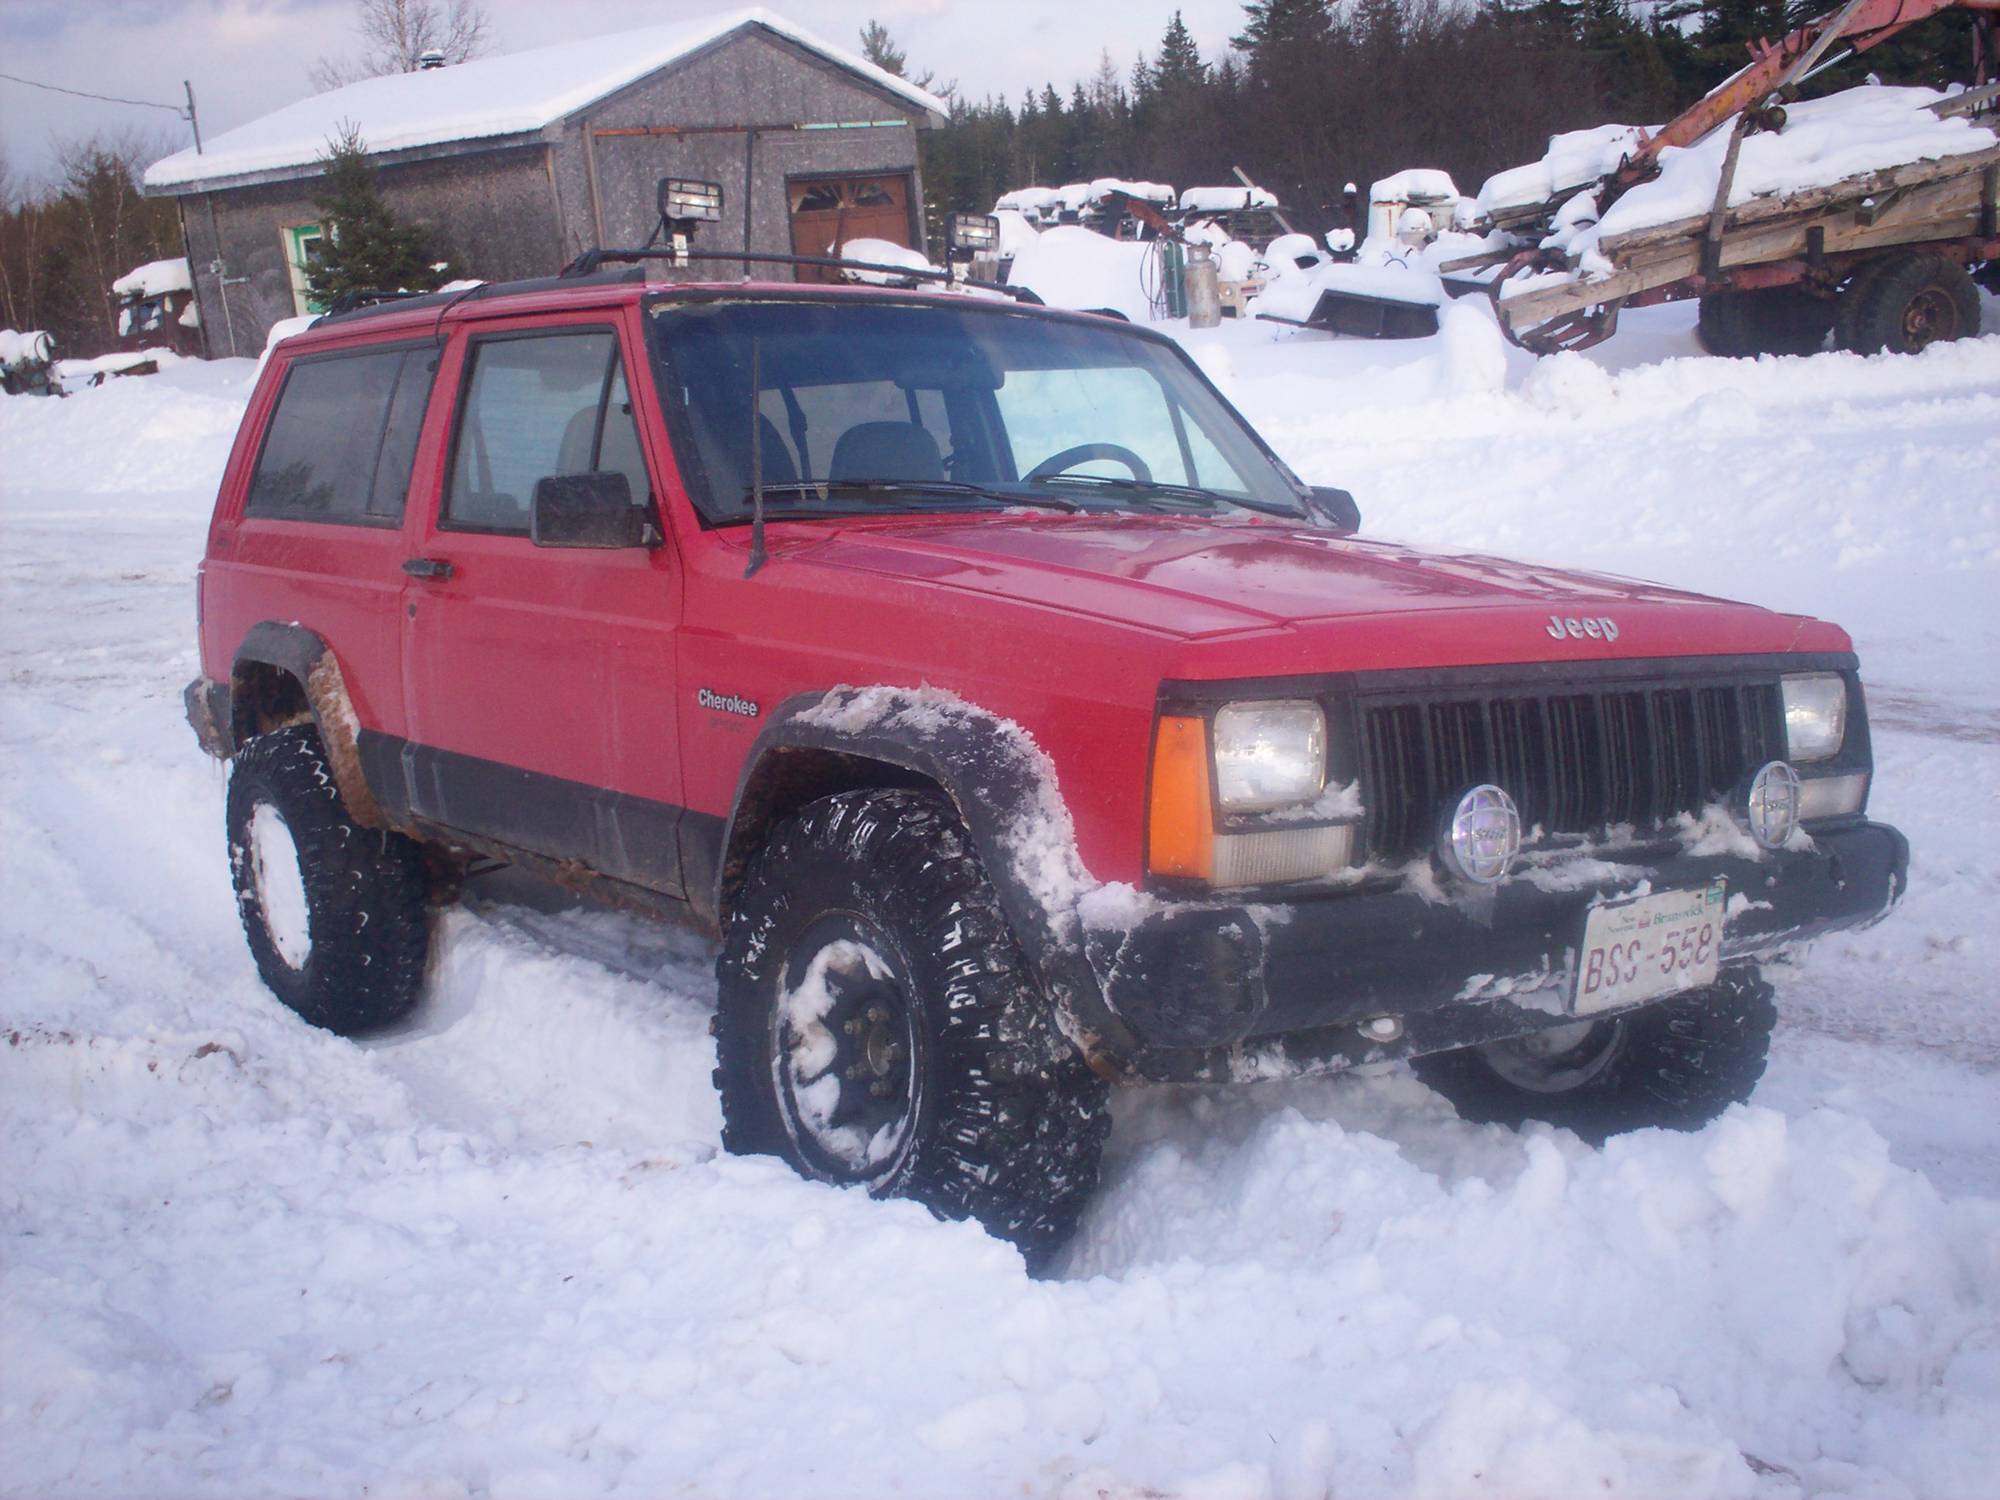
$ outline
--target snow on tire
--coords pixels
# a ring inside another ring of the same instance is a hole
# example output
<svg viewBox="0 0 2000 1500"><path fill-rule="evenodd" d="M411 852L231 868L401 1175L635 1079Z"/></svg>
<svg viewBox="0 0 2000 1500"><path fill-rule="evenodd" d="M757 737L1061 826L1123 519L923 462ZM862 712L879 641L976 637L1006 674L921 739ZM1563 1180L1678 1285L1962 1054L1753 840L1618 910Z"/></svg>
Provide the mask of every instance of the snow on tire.
<svg viewBox="0 0 2000 1500"><path fill-rule="evenodd" d="M1531 1119L1563 1126L1592 1141L1646 1127L1698 1130L1734 1103L1747 1102L1764 1071L1776 1015L1772 987L1754 970L1727 972L1717 984L1616 1017L1572 1023L1523 1038L1416 1058L1412 1065L1420 1079L1446 1097L1467 1121L1517 1126Z"/></svg>
<svg viewBox="0 0 2000 1500"><path fill-rule="evenodd" d="M281 1001L311 1023L344 1035L364 1031L400 1018L416 1003L428 952L429 930L425 877L419 846L400 834L361 828L347 816L315 728L295 725L250 739L236 756L229 785L226 812L231 870L248 943L262 978Z"/></svg>
<svg viewBox="0 0 2000 1500"><path fill-rule="evenodd" d="M752 864L726 923L718 964L717 1083L724 1116L723 1143L734 1153L779 1155L803 1175L920 1201L944 1218L971 1218L1013 1243L1037 1269L1067 1240L1095 1184L1108 1120L1107 1087L1068 1047L1023 1046L1053 1023L962 824L944 798L916 790L864 790L821 799L778 827Z"/></svg>

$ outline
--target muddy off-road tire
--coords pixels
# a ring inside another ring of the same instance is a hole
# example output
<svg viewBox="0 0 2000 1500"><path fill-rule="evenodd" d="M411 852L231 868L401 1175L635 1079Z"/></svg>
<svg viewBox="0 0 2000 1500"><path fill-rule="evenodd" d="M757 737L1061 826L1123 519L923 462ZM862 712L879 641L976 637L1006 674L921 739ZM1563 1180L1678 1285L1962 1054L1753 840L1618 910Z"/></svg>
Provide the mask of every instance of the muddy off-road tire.
<svg viewBox="0 0 2000 1500"><path fill-rule="evenodd" d="M1858 353L1914 353L1934 343L1978 336L1982 322L1978 288L1965 269L1948 258L1934 254L1908 253L1884 259L1856 274L1845 297L1853 298L1851 312L1842 317L1843 347Z"/></svg>
<svg viewBox="0 0 2000 1500"><path fill-rule="evenodd" d="M297 724L249 739L235 758L225 806L231 869L246 937L261 976L278 998L307 1021L345 1036L379 1027L406 1014L417 1000L428 952L429 924L421 849L404 835L358 827L347 816L315 728Z"/></svg>
<svg viewBox="0 0 2000 1500"><path fill-rule="evenodd" d="M1697 338L1709 353L1726 357L1754 357L1760 354L1799 355L1815 353L1823 346L1834 316L1834 305L1799 288L1783 287L1710 293L1699 300Z"/></svg>
<svg viewBox="0 0 2000 1500"><path fill-rule="evenodd" d="M919 1201L944 1218L971 1218L1017 1246L1036 1270L1068 1239L1095 1184L1108 1118L1107 1087L1060 1038L963 826L947 801L931 792L892 789L846 792L814 803L777 827L753 862L726 922L718 964L717 1081L724 1117L723 1144L734 1153L777 1155L805 1176Z"/></svg>
<svg viewBox="0 0 2000 1500"><path fill-rule="evenodd" d="M1733 1103L1747 1102L1763 1073L1776 1017L1772 988L1753 970L1727 972L1714 987L1676 997L1619 1017L1574 1023L1530 1038L1420 1057L1412 1065L1419 1078L1449 1099L1465 1120L1516 1126L1534 1119L1565 1127L1596 1143L1618 1133L1654 1126L1683 1130L1700 1129Z"/></svg>

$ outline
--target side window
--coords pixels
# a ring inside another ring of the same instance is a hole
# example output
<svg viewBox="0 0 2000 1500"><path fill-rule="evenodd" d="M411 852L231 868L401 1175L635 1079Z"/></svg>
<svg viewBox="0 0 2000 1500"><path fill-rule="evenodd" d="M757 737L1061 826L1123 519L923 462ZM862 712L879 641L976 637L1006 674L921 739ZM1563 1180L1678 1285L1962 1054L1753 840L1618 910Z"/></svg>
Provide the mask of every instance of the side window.
<svg viewBox="0 0 2000 1500"><path fill-rule="evenodd" d="M434 350L426 347L399 347L303 358L292 363L266 433L252 478L246 511L249 515L298 520L390 524L400 521L435 362Z"/></svg>
<svg viewBox="0 0 2000 1500"><path fill-rule="evenodd" d="M626 474L635 504L646 505L650 492L614 331L602 329L476 340L455 436L450 480L444 500L443 522L447 527L527 534L534 486L543 477L613 470Z"/></svg>

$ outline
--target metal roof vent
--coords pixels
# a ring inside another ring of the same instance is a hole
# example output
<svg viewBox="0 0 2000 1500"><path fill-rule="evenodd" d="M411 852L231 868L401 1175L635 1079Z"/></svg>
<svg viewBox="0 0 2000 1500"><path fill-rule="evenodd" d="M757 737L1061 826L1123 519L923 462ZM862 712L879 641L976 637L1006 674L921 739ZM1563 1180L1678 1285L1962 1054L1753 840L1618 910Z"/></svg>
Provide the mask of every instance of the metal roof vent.
<svg viewBox="0 0 2000 1500"><path fill-rule="evenodd" d="M418 59L418 66L420 71L429 71L443 68L446 64L446 56L442 50L432 48L423 52Z"/></svg>

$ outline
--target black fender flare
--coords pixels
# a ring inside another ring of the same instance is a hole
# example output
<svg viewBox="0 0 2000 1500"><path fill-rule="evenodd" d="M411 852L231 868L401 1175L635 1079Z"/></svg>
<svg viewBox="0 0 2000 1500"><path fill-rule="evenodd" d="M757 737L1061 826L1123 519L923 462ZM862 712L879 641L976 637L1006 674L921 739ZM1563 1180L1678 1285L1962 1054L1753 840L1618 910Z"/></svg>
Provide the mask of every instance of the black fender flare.
<svg viewBox="0 0 2000 1500"><path fill-rule="evenodd" d="M716 866L713 910L721 915L762 830L765 807L756 790L773 776L775 763L792 751L822 752L899 769L938 786L952 802L974 845L1013 931L1052 1005L1058 1028L1100 1072L1113 1072L1136 1051L1137 1039L1108 1006L1087 955L1076 900L1094 885L1076 853L1074 833L1052 763L1020 725L939 689L841 688L791 697L775 709L745 758Z"/></svg>
<svg viewBox="0 0 2000 1500"><path fill-rule="evenodd" d="M231 694L244 679L246 664L276 668L297 681L319 734L337 787L353 820L361 826L378 828L391 826L367 781L359 751L360 725L336 654L318 633L298 623L262 621L249 628L232 659ZM236 739L235 710L232 704L231 735Z"/></svg>

